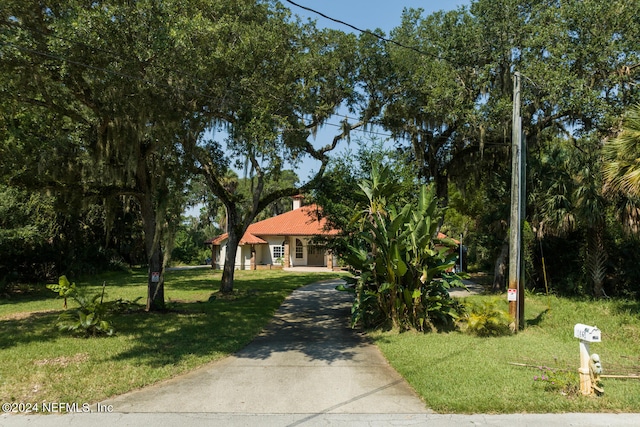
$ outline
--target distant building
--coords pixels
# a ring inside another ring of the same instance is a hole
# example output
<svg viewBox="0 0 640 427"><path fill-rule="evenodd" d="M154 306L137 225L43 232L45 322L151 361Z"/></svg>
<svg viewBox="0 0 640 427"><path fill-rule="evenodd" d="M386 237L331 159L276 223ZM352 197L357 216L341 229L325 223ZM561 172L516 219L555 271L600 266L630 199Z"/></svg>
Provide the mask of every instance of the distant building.
<svg viewBox="0 0 640 427"><path fill-rule="evenodd" d="M288 267L309 266L325 267L332 270L335 263L334 255L324 247L313 243L312 238L317 237L332 237L339 234L339 230L328 228L325 218L318 219L319 206L315 205L302 206L302 197L298 196L293 198L293 210L271 218L251 224L240 240L235 262L235 269L247 270ZM223 269L226 253L226 244L228 240L228 234L226 233L211 240L212 250L212 267L219 269Z"/></svg>

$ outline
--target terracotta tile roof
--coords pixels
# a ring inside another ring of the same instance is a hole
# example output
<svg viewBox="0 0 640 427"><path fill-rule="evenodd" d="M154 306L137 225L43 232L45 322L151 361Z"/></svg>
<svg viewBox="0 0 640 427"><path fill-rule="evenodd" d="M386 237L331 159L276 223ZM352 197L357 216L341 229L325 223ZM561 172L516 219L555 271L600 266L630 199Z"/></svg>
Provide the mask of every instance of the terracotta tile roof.
<svg viewBox="0 0 640 427"><path fill-rule="evenodd" d="M333 236L338 234L340 230L330 229L325 229L326 225L326 219L322 218L317 220L317 212L321 209L316 205L308 205L271 218L251 224L241 239L240 244L259 244L268 242L256 236L286 236L290 235L301 236L314 236L318 235L327 236ZM220 245L229 235L226 233L212 240L212 245Z"/></svg>
<svg viewBox="0 0 640 427"><path fill-rule="evenodd" d="M264 244L269 243L264 240L250 233L246 232L240 241L240 244Z"/></svg>
<svg viewBox="0 0 640 427"><path fill-rule="evenodd" d="M443 233L439 232L438 231L437 238L442 240L443 239L451 239L455 244L459 245L460 243L460 241L456 239L451 238Z"/></svg>

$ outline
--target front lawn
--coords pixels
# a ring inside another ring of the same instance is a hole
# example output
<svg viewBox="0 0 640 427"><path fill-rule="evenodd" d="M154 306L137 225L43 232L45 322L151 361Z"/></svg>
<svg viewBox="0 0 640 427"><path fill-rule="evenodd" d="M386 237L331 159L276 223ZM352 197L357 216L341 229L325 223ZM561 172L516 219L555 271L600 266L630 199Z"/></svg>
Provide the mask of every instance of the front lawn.
<svg viewBox="0 0 640 427"><path fill-rule="evenodd" d="M0 300L0 402L93 402L178 375L208 362L222 358L244 347L269 321L286 296L298 287L320 280L337 277L334 273L289 273L281 271L236 271L235 295L208 301L212 293L219 286L220 272L206 269L167 272L165 296L170 310L165 313L149 313L138 311L112 318L117 336L97 338L76 338L51 327L62 309L63 300L42 286L26 289L22 292ZM146 271L137 270L132 273L106 274L78 284L99 292L106 281L107 299L121 298L131 300L146 296Z"/></svg>
<svg viewBox="0 0 640 427"><path fill-rule="evenodd" d="M569 381L577 387L577 370L579 366L579 341L572 336L575 323L595 324L602 332L602 342L589 345L591 352L600 354L605 374L620 374L640 373L640 303L616 300L600 301L579 301L563 298L540 296L529 296L526 300L526 329L513 336L494 338L480 338L460 333L411 333L377 332L370 334L390 362L410 383L430 408L440 413L493 413L604 412L640 412L640 379L603 379L605 391L602 397L585 397L564 386L563 382ZM492 299L497 297L475 296L466 300ZM499 298L507 310L506 296ZM552 369L543 371L534 367L545 366ZM522 367L511 363L534 366Z"/></svg>

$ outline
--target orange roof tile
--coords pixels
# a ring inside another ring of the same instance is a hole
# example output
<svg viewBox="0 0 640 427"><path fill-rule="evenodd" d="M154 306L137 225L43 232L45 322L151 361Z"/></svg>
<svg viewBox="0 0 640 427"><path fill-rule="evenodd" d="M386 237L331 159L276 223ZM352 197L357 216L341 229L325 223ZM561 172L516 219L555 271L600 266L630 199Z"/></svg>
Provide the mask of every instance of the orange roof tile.
<svg viewBox="0 0 640 427"><path fill-rule="evenodd" d="M264 240L250 233L246 232L240 241L240 244L264 244L269 243Z"/></svg>
<svg viewBox="0 0 640 427"><path fill-rule="evenodd" d="M456 239L452 238L451 238L443 233L438 231L437 238L442 240L445 239L451 239L455 244L459 245L460 243L460 241Z"/></svg>
<svg viewBox="0 0 640 427"><path fill-rule="evenodd" d="M251 224L241 239L240 244L258 244L267 242L256 236L286 236L290 235L303 236L333 236L338 234L340 230L330 229L325 229L327 222L325 218L318 219L317 214L320 209L317 205L308 205L271 218ZM212 240L212 245L218 245L228 238L228 234L226 233Z"/></svg>

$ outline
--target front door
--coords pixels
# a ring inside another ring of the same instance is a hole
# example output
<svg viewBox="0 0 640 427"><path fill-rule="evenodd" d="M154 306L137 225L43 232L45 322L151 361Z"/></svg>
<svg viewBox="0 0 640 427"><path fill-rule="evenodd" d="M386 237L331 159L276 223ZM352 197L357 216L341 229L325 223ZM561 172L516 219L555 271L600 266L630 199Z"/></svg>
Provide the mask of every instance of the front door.
<svg viewBox="0 0 640 427"><path fill-rule="evenodd" d="M324 258L325 251L323 247L319 246L315 246L309 245L307 253L308 253L308 258L307 265L312 266L325 266L325 256Z"/></svg>

